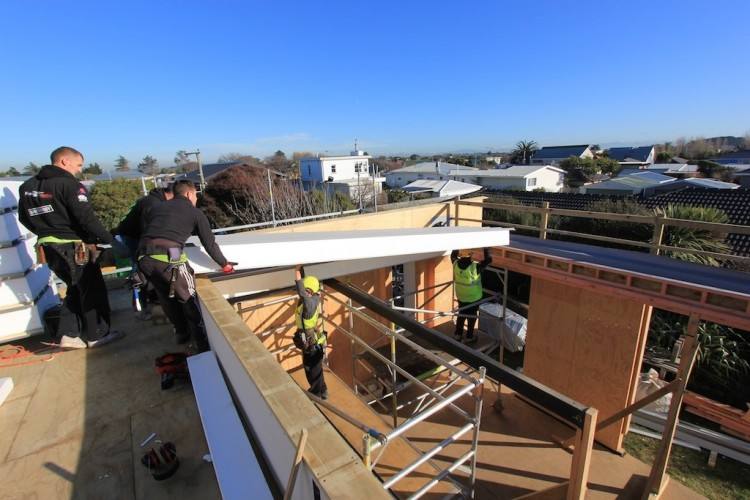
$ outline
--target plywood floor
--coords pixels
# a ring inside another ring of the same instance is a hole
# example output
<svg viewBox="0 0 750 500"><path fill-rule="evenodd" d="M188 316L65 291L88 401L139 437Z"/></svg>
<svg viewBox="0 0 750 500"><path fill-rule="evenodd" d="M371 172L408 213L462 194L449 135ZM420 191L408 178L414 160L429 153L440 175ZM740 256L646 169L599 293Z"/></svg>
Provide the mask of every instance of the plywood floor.
<svg viewBox="0 0 750 500"><path fill-rule="evenodd" d="M70 351L57 354L54 359L11 368L0 367L0 377L11 376L16 387L0 409L0 498L33 498L56 499L79 498L134 499L205 499L220 498L212 466L201 459L208 452L192 390L188 384L161 392L158 376L153 369L153 358L166 352L179 350L173 339L172 329L159 314L155 321L143 322L135 320L130 309L128 291L120 289L110 291L115 324L128 335L118 342L97 349ZM152 432L157 432L159 439L175 442L181 465L174 477L157 483L139 462L142 452L139 443ZM40 349L40 337L13 344L22 344L29 349Z"/></svg>

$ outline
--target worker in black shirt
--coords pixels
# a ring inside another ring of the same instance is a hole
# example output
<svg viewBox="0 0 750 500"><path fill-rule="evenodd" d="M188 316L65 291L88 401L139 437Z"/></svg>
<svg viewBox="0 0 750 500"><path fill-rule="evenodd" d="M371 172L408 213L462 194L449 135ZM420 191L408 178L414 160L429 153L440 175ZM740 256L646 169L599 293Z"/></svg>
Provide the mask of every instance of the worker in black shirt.
<svg viewBox="0 0 750 500"><path fill-rule="evenodd" d="M295 284L299 299L295 312L295 319L297 330L293 338L294 345L301 350L305 374L310 387L308 392L323 399L328 399L328 393L323 371L323 363L327 341L323 326L321 311L320 282L315 276L303 276L303 270L301 266L297 266L295 270Z"/></svg>
<svg viewBox="0 0 750 500"><path fill-rule="evenodd" d="M82 171L83 155L71 147L59 147L51 153L51 164L43 166L39 173L24 182L19 189L19 220L25 227L38 236L37 245L41 262L46 262L50 268L66 285L66 294L59 322L60 346L64 348L85 348L103 344L123 335L110 328L110 309L106 288L100 268L95 262L98 251L95 244L111 244L117 248L121 247L97 218L89 202L87 189L74 177ZM99 319L103 320L107 327L98 330L97 325Z"/></svg>
<svg viewBox="0 0 750 500"><path fill-rule="evenodd" d="M138 250L138 265L148 281L154 286L165 313L175 328L178 343L185 343L192 337L199 352L207 351L209 347L195 293L195 284L194 273L183 250L186 241L193 234L197 234L203 247L212 259L218 263L224 273L233 273L233 265L227 261L216 242L207 218L196 206L197 194L195 187L190 181L185 180L176 182L173 186L173 199L154 206L146 215L146 222Z"/></svg>
<svg viewBox="0 0 750 500"><path fill-rule="evenodd" d="M492 261L488 248L484 248L484 259L479 263L473 260L470 249L454 250L451 254L451 259L453 263L454 289L459 308L454 335L455 340L461 341L463 337L464 326L467 322L466 343L472 343L476 341L474 330L477 318L479 304L477 304L483 297L482 273Z"/></svg>
<svg viewBox="0 0 750 500"><path fill-rule="evenodd" d="M129 279L135 295L133 303L134 307L138 313L136 317L143 320L147 320L151 318L150 306L148 298L148 285L137 267L137 252L140 239L145 227L147 216L151 209L155 206L173 198L171 186L164 188L154 188L145 196L137 200L128 213L113 232L129 250L132 270Z"/></svg>

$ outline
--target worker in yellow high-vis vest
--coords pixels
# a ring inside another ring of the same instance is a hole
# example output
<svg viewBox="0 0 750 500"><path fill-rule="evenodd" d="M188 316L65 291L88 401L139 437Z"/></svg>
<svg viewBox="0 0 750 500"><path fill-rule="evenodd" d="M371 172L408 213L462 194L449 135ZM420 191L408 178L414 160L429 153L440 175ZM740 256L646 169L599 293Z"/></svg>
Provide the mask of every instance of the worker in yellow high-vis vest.
<svg viewBox="0 0 750 500"><path fill-rule="evenodd" d="M463 341L464 324L467 323L466 339L467 344L477 341L474 332L479 306L478 302L483 298L482 273L491 262L490 249L484 248L484 259L479 263L473 260L469 249L455 250L451 253L451 259L453 263L454 290L458 302L459 308L454 337L458 341Z"/></svg>
<svg viewBox="0 0 750 500"><path fill-rule="evenodd" d="M297 266L295 270L295 283L299 299L295 311L295 319L297 330L293 338L295 346L302 350L303 367L310 387L308 392L323 399L328 399L327 387L324 379L323 366L327 341L323 326L321 311L320 282L315 276L303 276L304 272L301 266Z"/></svg>

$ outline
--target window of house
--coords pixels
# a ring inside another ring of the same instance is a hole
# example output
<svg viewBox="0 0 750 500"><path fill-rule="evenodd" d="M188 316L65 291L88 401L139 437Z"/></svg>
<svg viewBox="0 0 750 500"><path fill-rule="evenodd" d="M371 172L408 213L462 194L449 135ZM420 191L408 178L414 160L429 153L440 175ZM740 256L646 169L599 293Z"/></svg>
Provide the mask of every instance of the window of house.
<svg viewBox="0 0 750 500"><path fill-rule="evenodd" d="M336 165L334 164L335 165L331 165L331 173L336 173Z"/></svg>
<svg viewBox="0 0 750 500"><path fill-rule="evenodd" d="M527 186L531 187L536 186L537 183L537 179L535 178L528 178L527 181Z"/></svg>

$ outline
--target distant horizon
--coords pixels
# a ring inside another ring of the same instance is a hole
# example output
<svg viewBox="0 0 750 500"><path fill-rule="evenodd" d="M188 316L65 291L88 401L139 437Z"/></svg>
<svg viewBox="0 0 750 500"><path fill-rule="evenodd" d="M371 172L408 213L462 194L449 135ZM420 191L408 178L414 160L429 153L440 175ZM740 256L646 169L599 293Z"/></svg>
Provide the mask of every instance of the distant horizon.
<svg viewBox="0 0 750 500"><path fill-rule="evenodd" d="M383 156L394 157L392 156L407 157L413 154L423 156L444 156L453 154L458 155L485 154L489 151L496 153L509 153L515 148L515 143L506 147L488 149L465 147L442 151L414 150L387 152L375 151L368 149L366 144L358 143L359 149L374 157ZM240 150L226 150L209 157L202 148L196 148L201 150L202 164L217 163L220 156L232 153L238 153L263 159L280 150L290 159L295 152L306 152L328 156L349 155L355 146L353 140L350 148L338 150L329 149L314 151L303 149L286 150L272 147L264 152L251 152ZM701 138L709 139L715 137L744 137L749 132L744 132L740 134L721 134L713 136L700 135L690 137L682 136L660 141L647 141L637 142L621 141L606 143L591 141L559 143L541 143L532 138L524 138L518 140L534 140L539 148L543 147L582 144L598 145L604 150L616 147L635 147L662 144L666 142L674 142L679 139L691 140ZM120 154L115 154L108 163L104 160L89 157L83 150L85 167L91 163L98 163L104 172L115 171L114 162ZM11 166L20 171L30 162L42 166L49 163L49 153L45 153L45 161L26 160L22 163L10 164L6 166L0 165L0 172L7 171ZM161 158L154 154L149 154L158 160L159 168L168 168L176 166L173 161L175 154L179 149ZM141 157L122 155L130 161L130 170L137 170L137 165L148 153L144 153ZM80 150L76 145L68 145Z"/></svg>
<svg viewBox="0 0 750 500"><path fill-rule="evenodd" d="M82 0L72 3L6 1L0 25L6 43L0 45L2 106L0 110L0 170L47 162L49 152L62 144L81 149L87 160L110 170L118 154L127 157L134 166L146 155L154 156L162 167L171 166L175 151L201 149L208 164L223 154L237 152L264 158L277 150L337 154L350 152L356 137L362 148L375 155L442 154L459 151L509 151L518 140L534 140L542 145L597 143L603 146L635 146L692 137L743 136L750 131L750 66L743 64L750 41L746 20L750 18L750 1L728 0L721 3L637 0L615 3L581 0L573 6L552 0L510 3L481 0L463 5L442 1L354 3L335 0L324 2L223 2L131 0L121 3Z"/></svg>

